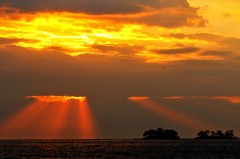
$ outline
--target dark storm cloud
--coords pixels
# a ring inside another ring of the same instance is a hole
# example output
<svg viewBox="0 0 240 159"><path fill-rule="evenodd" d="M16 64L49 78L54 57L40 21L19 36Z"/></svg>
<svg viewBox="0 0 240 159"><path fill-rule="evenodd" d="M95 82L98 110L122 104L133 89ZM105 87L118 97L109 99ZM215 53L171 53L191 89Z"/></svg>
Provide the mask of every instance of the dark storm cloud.
<svg viewBox="0 0 240 159"><path fill-rule="evenodd" d="M157 50L156 52L160 54L176 54L189 53L193 53L198 51L201 49L194 47L185 47L183 48L169 49Z"/></svg>

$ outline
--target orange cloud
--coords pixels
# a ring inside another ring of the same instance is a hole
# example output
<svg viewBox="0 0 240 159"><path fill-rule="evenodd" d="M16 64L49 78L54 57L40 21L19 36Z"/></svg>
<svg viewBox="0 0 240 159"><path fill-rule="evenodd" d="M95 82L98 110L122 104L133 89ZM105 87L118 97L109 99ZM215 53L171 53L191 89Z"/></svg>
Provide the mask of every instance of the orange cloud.
<svg viewBox="0 0 240 159"><path fill-rule="evenodd" d="M193 47L187 47L183 48L179 48L171 49L157 50L156 52L160 54L178 54L187 53L191 53L199 51L199 48Z"/></svg>
<svg viewBox="0 0 240 159"><path fill-rule="evenodd" d="M218 99L222 100L220 99L226 100L232 103L240 104L240 96L214 96L213 98Z"/></svg>
<svg viewBox="0 0 240 159"><path fill-rule="evenodd" d="M197 14L197 9L190 6L186 0L176 1L171 1L165 0L159 1L155 0L145 1L139 0L135 0L131 2L123 0L117 0L113 1L109 0L105 0L97 1L99 0L79 1L75 0L65 1L61 0L56 2L49 3L49 1L45 0L34 2L30 0L25 1L21 0L15 0L11 1L0 1L1 6L4 6L1 11L7 10L11 13L13 9L16 9L18 13L27 13L50 12L59 12L82 13L88 15L92 15L90 19L94 19L94 15L97 15L96 17L106 20L106 19L113 20L116 22L123 21L129 23L140 23L148 25L152 25L168 27L189 26L203 26L206 22L202 17ZM98 15L103 15L102 17L100 16Z"/></svg>
<svg viewBox="0 0 240 159"><path fill-rule="evenodd" d="M193 7L185 0L176 0L172 1L164 0L152 0L148 1L136 0L130 2L117 0L113 1L109 0L102 0L101 3L97 0L83 1L72 0L68 1L49 2L46 0L34 2L29 0L23 2L23 0L17 1L18 0L8 1L5 0L0 2L1 6L0 13L1 26L0 27L0 43L1 47L6 47L13 45L34 50L51 51L57 51L72 56L79 56L98 59L102 61L120 60L144 62L149 63L158 63L188 60L223 60L227 57L207 54L207 52L212 45L217 46L216 42L204 39L198 36L194 38L193 35L188 35L182 26L199 27L203 26L208 22L198 13L198 9ZM203 49L203 53L199 52ZM175 46L182 46L178 48Z"/></svg>
<svg viewBox="0 0 240 159"><path fill-rule="evenodd" d="M149 100L149 97L147 96L131 96L133 97L128 97L128 100L133 101L138 101L145 100Z"/></svg>
<svg viewBox="0 0 240 159"><path fill-rule="evenodd" d="M166 99L171 99L169 100L176 99L183 99L185 97L183 96L169 96L167 97L163 97Z"/></svg>
<svg viewBox="0 0 240 159"><path fill-rule="evenodd" d="M73 99L81 101L85 99L86 97L69 96L57 96L52 95L48 96L28 96L25 98L33 98L39 100L37 101L48 102L59 102L59 101L61 102Z"/></svg>

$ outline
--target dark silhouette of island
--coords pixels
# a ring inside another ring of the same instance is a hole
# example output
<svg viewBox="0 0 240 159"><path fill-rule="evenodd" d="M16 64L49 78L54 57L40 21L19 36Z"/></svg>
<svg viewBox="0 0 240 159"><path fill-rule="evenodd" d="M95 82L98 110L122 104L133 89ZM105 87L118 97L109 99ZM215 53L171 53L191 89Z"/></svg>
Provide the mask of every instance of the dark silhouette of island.
<svg viewBox="0 0 240 159"><path fill-rule="evenodd" d="M170 129L165 129L159 128L156 130L151 129L146 131L145 131L143 135L144 137L144 139L150 139L165 140L174 140L179 139L179 137L178 133L174 130Z"/></svg>
<svg viewBox="0 0 240 159"><path fill-rule="evenodd" d="M220 130L216 131L218 132L207 130L203 131L201 131L197 133L197 135L196 139L237 139L239 138L234 135L234 131L232 130L228 130L224 132L226 133L224 133Z"/></svg>

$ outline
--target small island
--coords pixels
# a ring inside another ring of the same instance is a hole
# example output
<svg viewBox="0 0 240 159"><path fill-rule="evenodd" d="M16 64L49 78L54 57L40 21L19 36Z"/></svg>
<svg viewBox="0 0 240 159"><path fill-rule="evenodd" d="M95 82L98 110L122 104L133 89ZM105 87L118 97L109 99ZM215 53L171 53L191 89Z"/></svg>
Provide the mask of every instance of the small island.
<svg viewBox="0 0 240 159"><path fill-rule="evenodd" d="M152 139L165 140L163 139L168 140L174 140L179 139L179 135L178 135L177 131L170 129L165 129L159 128L155 130L152 129L145 131L143 135L144 137L144 139Z"/></svg>
<svg viewBox="0 0 240 159"><path fill-rule="evenodd" d="M220 130L219 130L215 132L216 131L204 130L206 131L201 131L197 133L197 135L196 139L237 139L239 138L234 135L234 131L232 130L228 130L224 132L226 133L224 133Z"/></svg>
<svg viewBox="0 0 240 159"><path fill-rule="evenodd" d="M157 140L173 140L180 139L180 137L177 131L173 130L174 129L169 129L157 128L156 130L152 129L146 130L143 135L144 138L142 139ZM200 131L197 133L197 137L194 138L197 139L240 139L234 135L234 131L232 130L228 130L224 132L220 130L214 131L206 130L204 131Z"/></svg>

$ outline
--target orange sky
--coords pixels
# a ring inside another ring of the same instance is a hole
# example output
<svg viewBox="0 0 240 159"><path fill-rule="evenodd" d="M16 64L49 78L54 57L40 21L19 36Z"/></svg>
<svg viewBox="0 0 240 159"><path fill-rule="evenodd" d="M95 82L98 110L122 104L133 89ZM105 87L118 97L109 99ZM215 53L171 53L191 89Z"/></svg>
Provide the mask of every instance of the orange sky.
<svg viewBox="0 0 240 159"><path fill-rule="evenodd" d="M105 56L107 58L121 58L126 59L130 58L146 62L155 63L184 60L224 60L232 56L237 56L238 45L232 42L232 40L238 41L240 37L239 30L240 24L238 6L240 2L236 0L228 1L224 0L220 3L214 0L197 2L192 0L156 1L158 0L146 1L136 0L132 2L124 1L123 2L117 1L112 3L120 6L116 12L104 10L106 6L95 6L100 4L86 4L89 2L78 2L73 0L73 3L80 6L79 10L66 2L59 3L55 6L44 1L38 3L30 2L29 7L26 7L20 2L15 1L9 2L2 1L0 12L1 16L0 21L1 25L0 30L0 44L2 48L12 45L39 50L53 50L61 52L71 56L86 54ZM104 0L105 5L111 2ZM91 9L95 9L96 13ZM66 5L65 7L60 5Z"/></svg>
<svg viewBox="0 0 240 159"><path fill-rule="evenodd" d="M133 100L140 99L154 99L155 105L166 105L176 112L180 111L184 114L192 114L199 119L227 129L240 129L237 121L239 100L240 58L240 13L239 9L240 1L236 0L147 0L63 0L54 1L46 0L0 0L0 123L23 109L34 98L43 102L50 101L58 101L58 97L67 101L76 97L87 97L89 103L102 131L103 137L135 137L139 131L160 126L170 127L177 127L186 136L193 135L178 124L171 123L167 118L145 111L127 100L131 96Z"/></svg>

